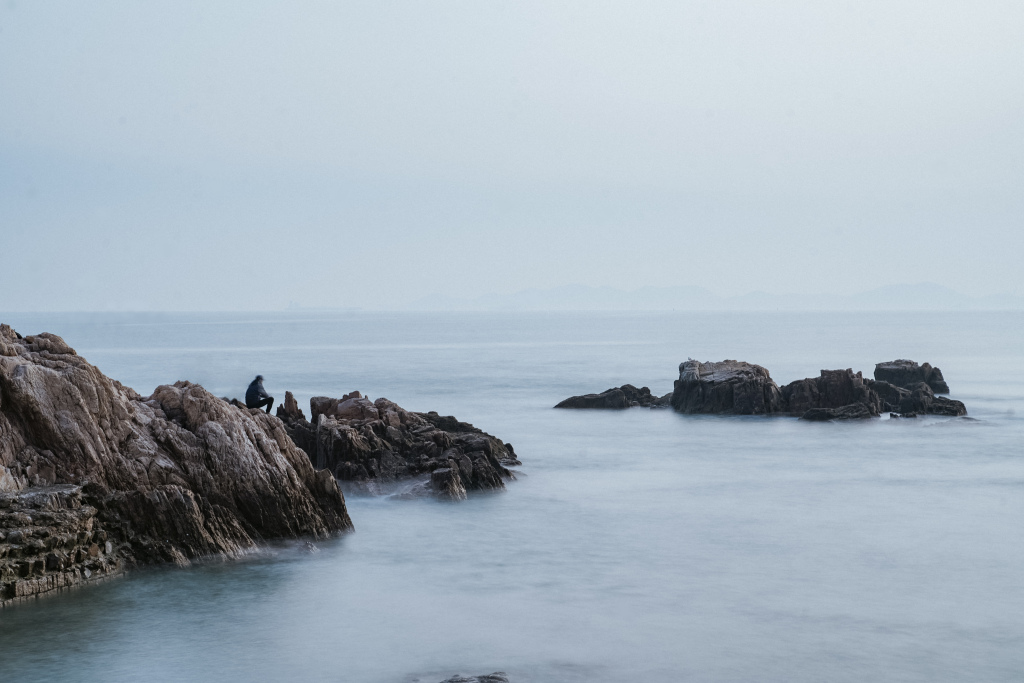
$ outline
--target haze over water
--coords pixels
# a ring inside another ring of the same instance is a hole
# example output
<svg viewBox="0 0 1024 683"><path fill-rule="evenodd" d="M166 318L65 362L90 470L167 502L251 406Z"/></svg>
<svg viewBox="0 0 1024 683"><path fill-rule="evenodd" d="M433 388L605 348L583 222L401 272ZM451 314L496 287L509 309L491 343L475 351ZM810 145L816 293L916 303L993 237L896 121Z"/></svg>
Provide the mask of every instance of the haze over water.
<svg viewBox="0 0 1024 683"><path fill-rule="evenodd" d="M105 373L145 394L180 378L199 382L218 395L239 396L257 372L279 401L291 389L308 415L309 397L360 391L394 400L407 409L452 414L514 444L523 465L505 493L473 495L462 504L348 494L356 532L307 552L298 543L244 561L141 571L116 581L0 611L0 681L23 681L438 681L453 674L506 670L514 683L652 681L1014 681L1024 672L1024 599L1021 519L1024 514L1024 313L355 314L12 314L1 318L23 334L54 331ZM631 382L665 394L687 356L702 360L741 359L766 366L779 385L835 367L871 372L874 363L904 357L938 365L972 419L929 418L821 424L787 418L682 416L666 410L556 411L550 407L565 397Z"/></svg>

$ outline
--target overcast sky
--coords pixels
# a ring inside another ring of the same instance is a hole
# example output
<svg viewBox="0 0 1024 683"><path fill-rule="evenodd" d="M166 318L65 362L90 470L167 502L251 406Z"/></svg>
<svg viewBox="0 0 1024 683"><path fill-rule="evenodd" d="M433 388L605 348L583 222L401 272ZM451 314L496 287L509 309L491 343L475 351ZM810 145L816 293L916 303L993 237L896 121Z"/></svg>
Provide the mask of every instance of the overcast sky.
<svg viewBox="0 0 1024 683"><path fill-rule="evenodd" d="M276 309L287 305L389 307L431 295L467 297L576 283L624 288L699 285L726 296L755 291L851 293L896 283L941 282L966 294L1024 293L1024 5L1015 1L697 2L252 2L4 2L0 15L0 310Z"/></svg>

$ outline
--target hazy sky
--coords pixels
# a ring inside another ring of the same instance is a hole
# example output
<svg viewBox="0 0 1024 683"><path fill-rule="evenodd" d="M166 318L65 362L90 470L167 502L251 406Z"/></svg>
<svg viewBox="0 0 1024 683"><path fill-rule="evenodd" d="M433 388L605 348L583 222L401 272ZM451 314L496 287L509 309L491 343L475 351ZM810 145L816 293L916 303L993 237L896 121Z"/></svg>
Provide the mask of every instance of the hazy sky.
<svg viewBox="0 0 1024 683"><path fill-rule="evenodd" d="M429 295L466 296L577 283L618 287L700 285L726 296L755 290L855 292L887 284L936 281L970 294L1024 290L1024 3L979 1L733 2L256 2L4 2L0 14L0 310L149 309L275 309L294 301L309 306L395 306Z"/></svg>

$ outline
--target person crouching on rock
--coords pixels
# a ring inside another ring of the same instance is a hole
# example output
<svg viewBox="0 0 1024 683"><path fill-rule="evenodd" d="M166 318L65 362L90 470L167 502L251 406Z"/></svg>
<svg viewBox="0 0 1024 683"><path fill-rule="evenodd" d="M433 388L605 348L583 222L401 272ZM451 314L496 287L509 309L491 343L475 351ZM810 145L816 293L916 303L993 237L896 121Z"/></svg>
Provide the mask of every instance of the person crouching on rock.
<svg viewBox="0 0 1024 683"><path fill-rule="evenodd" d="M251 409L266 406L266 413L270 413L274 401L273 397L269 396L263 386L263 375L257 375L247 388L245 398L246 406Z"/></svg>

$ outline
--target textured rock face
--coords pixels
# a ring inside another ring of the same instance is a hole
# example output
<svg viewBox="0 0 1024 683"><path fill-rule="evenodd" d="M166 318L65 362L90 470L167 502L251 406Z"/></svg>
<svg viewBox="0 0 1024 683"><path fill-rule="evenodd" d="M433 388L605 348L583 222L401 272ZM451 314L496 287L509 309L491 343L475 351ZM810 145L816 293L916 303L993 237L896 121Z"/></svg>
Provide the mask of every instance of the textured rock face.
<svg viewBox="0 0 1024 683"><path fill-rule="evenodd" d="M967 414L966 408L962 402L935 395L930 386L923 382L910 386L908 392L901 400L899 412L907 416L922 414L931 414L947 416L962 416Z"/></svg>
<svg viewBox="0 0 1024 683"><path fill-rule="evenodd" d="M879 398L881 411L899 412L903 399L910 395L910 391L904 388L895 386L885 381L869 380L865 380L865 384L876 393Z"/></svg>
<svg viewBox="0 0 1024 683"><path fill-rule="evenodd" d="M84 503L81 487L70 485L30 488L17 492L0 493L0 603L31 597L46 592L71 588L85 583L120 574L124 566L118 550L97 516L99 510Z"/></svg>
<svg viewBox="0 0 1024 683"><path fill-rule="evenodd" d="M881 407L879 396L866 384L861 372L854 373L851 369L844 370L821 370L819 377L794 381L781 389L784 401L790 414L803 417L808 411L817 409L830 410L853 405L863 405L869 416L877 416Z"/></svg>
<svg viewBox="0 0 1024 683"><path fill-rule="evenodd" d="M908 388L922 382L927 383L934 393L949 394L949 388L943 377L941 370L926 363L919 365L914 361L902 359L880 363L875 366L874 375L875 380L887 382L897 387Z"/></svg>
<svg viewBox="0 0 1024 683"><path fill-rule="evenodd" d="M671 406L679 412L693 414L773 414L785 411L785 403L780 390L765 368L745 362L731 360L703 363L690 360L681 364L671 399Z"/></svg>
<svg viewBox="0 0 1024 683"><path fill-rule="evenodd" d="M622 409L630 407L654 407L667 406L671 398L671 393L660 398L651 394L650 389L646 387L637 388L629 383L620 387L609 389L599 394L590 394L570 397L557 404L554 408L585 409Z"/></svg>
<svg viewBox="0 0 1024 683"><path fill-rule="evenodd" d="M435 492L442 497L456 500L464 498L467 490L504 489L504 480L515 478L508 467L520 464L511 445L453 417L407 411L383 397L371 402L356 391L340 399L317 397L310 400L313 423L299 417L284 416L286 427L292 438L309 456L316 469L328 471L341 480L365 483L373 481L384 482L427 475Z"/></svg>
<svg viewBox="0 0 1024 683"><path fill-rule="evenodd" d="M0 325L0 492L32 497L34 489L66 484L77 488L66 510L96 509L91 525L105 533L116 556L103 566L129 567L139 563L168 562L183 564L206 555L235 556L272 537L323 536L352 528L343 497L332 475L314 471L306 455L291 442L281 421L262 412L233 406L188 381L160 387L147 399L107 377L76 354L59 336L44 334L22 338L6 325ZM29 574L3 584L3 595L20 597L62 587L59 580L50 581L46 562L31 561ZM46 513L53 518L51 536L70 533L74 525L63 518L80 513ZM82 520L76 533L89 531ZM11 508L28 504L12 499ZM22 561L12 556L4 566Z"/></svg>

